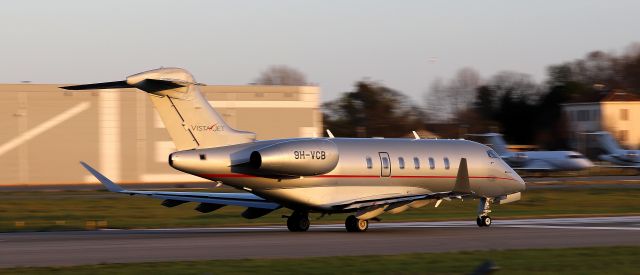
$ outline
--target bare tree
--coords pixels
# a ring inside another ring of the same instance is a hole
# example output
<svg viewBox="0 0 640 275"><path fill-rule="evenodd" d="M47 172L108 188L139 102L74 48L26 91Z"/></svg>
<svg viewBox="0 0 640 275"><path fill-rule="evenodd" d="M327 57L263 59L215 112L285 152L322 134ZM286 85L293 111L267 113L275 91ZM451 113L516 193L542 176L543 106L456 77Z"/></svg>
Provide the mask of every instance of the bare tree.
<svg viewBox="0 0 640 275"><path fill-rule="evenodd" d="M440 79L436 80L431 86L429 92L425 97L428 112L430 117L439 120L450 120L455 118L456 114L469 107L475 101L476 88L481 85L481 79L479 73L472 68L466 67L458 71L455 77L446 84Z"/></svg>
<svg viewBox="0 0 640 275"><path fill-rule="evenodd" d="M485 85L493 91L496 100L509 91L515 97L524 99L529 103L533 103L537 101L542 89L539 85L535 83L530 75L512 71L501 71L488 80Z"/></svg>
<svg viewBox="0 0 640 275"><path fill-rule="evenodd" d="M420 108L412 103L409 97L397 91L375 82L364 80L356 83L354 91L345 93L339 98L323 104L324 123L326 127L331 129L337 135L351 137L369 137L373 136L384 137L403 137L412 130L421 129L423 125L424 114Z"/></svg>
<svg viewBox="0 0 640 275"><path fill-rule="evenodd" d="M308 85L305 75L297 69L284 65L276 65L270 67L266 70L262 72L260 76L255 80L256 84L265 85L282 85L299 86Z"/></svg>
<svg viewBox="0 0 640 275"><path fill-rule="evenodd" d="M426 107L426 111L429 115L430 119L438 121L444 121L450 119L452 114L451 107L449 103L448 91L446 86L441 78L438 78L430 85L429 92L425 94L424 98Z"/></svg>

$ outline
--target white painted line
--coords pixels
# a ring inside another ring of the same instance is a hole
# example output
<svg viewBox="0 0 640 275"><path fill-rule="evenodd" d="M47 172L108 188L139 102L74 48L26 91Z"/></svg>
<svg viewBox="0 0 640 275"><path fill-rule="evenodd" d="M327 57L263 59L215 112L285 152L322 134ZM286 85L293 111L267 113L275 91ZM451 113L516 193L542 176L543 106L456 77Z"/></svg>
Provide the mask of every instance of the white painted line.
<svg viewBox="0 0 640 275"><path fill-rule="evenodd" d="M598 230L640 230L640 228L630 227L603 227L581 226L562 226L542 225L508 225L503 227L520 228L533 228L554 229L577 229Z"/></svg>
<svg viewBox="0 0 640 275"><path fill-rule="evenodd" d="M80 103L69 109L51 118L27 131L21 134L0 146L0 156L13 149L36 137L49 129L53 128L69 119L86 110L90 107L91 103L87 101Z"/></svg>
<svg viewBox="0 0 640 275"><path fill-rule="evenodd" d="M562 218L540 219L502 220L496 221L493 226L498 228L501 227L526 228L555 229L577 229L600 230L640 230L637 226L640 221L640 216L624 216L620 217L603 217L581 218ZM373 223L369 224L372 229L389 228L476 228L475 221L443 221L441 222L423 222ZM240 231L275 231L286 230L285 226L272 225L270 226L229 227L189 228L169 228L147 229L131 229L131 231L179 232L180 231L208 231L217 232ZM311 224L311 230L324 229L344 229L344 224L319 224L317 225ZM585 225L602 224L605 223L631 223L629 227L615 226L582 226ZM100 229L103 230L123 230L128 231L127 229Z"/></svg>

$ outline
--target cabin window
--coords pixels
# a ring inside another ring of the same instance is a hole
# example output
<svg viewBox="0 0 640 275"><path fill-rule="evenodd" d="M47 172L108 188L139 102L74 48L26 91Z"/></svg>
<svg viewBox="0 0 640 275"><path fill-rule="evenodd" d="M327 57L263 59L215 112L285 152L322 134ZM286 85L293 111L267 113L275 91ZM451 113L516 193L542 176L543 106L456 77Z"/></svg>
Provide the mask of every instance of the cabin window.
<svg viewBox="0 0 640 275"><path fill-rule="evenodd" d="M372 161L371 157L366 157L366 164L368 169L372 169L373 164Z"/></svg>
<svg viewBox="0 0 640 275"><path fill-rule="evenodd" d="M489 150L488 149L487 154L490 158L499 158L498 154L494 151L493 150Z"/></svg>
<svg viewBox="0 0 640 275"><path fill-rule="evenodd" d="M414 168L416 169L420 169L420 162L418 157L414 157L413 159L414 163Z"/></svg>
<svg viewBox="0 0 640 275"><path fill-rule="evenodd" d="M435 162L433 158L429 157L429 163L430 169L435 169Z"/></svg>
<svg viewBox="0 0 640 275"><path fill-rule="evenodd" d="M618 134L620 142L624 142L628 140L628 131L626 130L619 130Z"/></svg>
<svg viewBox="0 0 640 275"><path fill-rule="evenodd" d="M446 170L450 169L450 165L449 160L446 156L444 159L444 163L445 169L448 169Z"/></svg>
<svg viewBox="0 0 640 275"><path fill-rule="evenodd" d="M200 154L199 156L200 160L206 160L206 155L204 154Z"/></svg>
<svg viewBox="0 0 640 275"><path fill-rule="evenodd" d="M628 121L629 114L629 110L627 109L620 109L620 120L626 121L627 119Z"/></svg>
<svg viewBox="0 0 640 275"><path fill-rule="evenodd" d="M389 169L389 159L386 157L382 157L382 168L386 170L387 169Z"/></svg>
<svg viewBox="0 0 640 275"><path fill-rule="evenodd" d="M399 157L398 160L399 164L399 168L402 169L406 168L405 167L405 162L403 157Z"/></svg>

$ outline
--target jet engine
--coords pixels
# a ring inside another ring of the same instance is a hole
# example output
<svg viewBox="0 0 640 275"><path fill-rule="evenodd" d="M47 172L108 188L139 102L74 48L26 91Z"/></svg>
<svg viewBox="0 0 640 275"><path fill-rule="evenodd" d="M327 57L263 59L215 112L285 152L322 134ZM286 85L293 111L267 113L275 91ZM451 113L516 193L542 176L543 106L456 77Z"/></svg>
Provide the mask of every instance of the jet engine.
<svg viewBox="0 0 640 275"><path fill-rule="evenodd" d="M331 171L336 167L339 157L337 146L331 140L315 139L313 140L293 140L275 144L253 151L250 156L249 166L262 174L280 176L310 176L324 174Z"/></svg>

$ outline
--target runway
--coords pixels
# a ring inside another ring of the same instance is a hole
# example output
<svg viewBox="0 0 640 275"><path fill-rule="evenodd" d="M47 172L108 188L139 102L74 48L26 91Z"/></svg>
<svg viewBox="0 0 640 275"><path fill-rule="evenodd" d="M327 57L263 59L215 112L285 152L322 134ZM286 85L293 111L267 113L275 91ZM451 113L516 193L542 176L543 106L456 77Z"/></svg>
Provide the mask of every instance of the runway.
<svg viewBox="0 0 640 275"><path fill-rule="evenodd" d="M323 225L313 225L309 232L290 233L282 226L273 226L218 228L120 230L57 232L0 233L0 267L31 266L53 266L110 263L257 258L288 258L318 256L361 255L504 249L575 247L627 245L640 245L640 216L621 217L498 220L489 228L478 228L473 221L391 223L372 223L367 233L346 233L341 224Z"/></svg>
<svg viewBox="0 0 640 275"><path fill-rule="evenodd" d="M612 176L594 176L562 177L525 177L528 189L541 189L564 188L568 187L575 188L590 188L594 187L617 188L640 188L640 176ZM0 185L2 191L58 191L62 190L71 191L84 191L105 190L101 184L91 184L69 183L67 184L46 184L24 185ZM125 188L133 190L166 189L206 189L211 188L215 185L210 182L196 182L172 183L151 183L128 183L120 184ZM216 188L216 192L238 192L234 188L224 186Z"/></svg>

